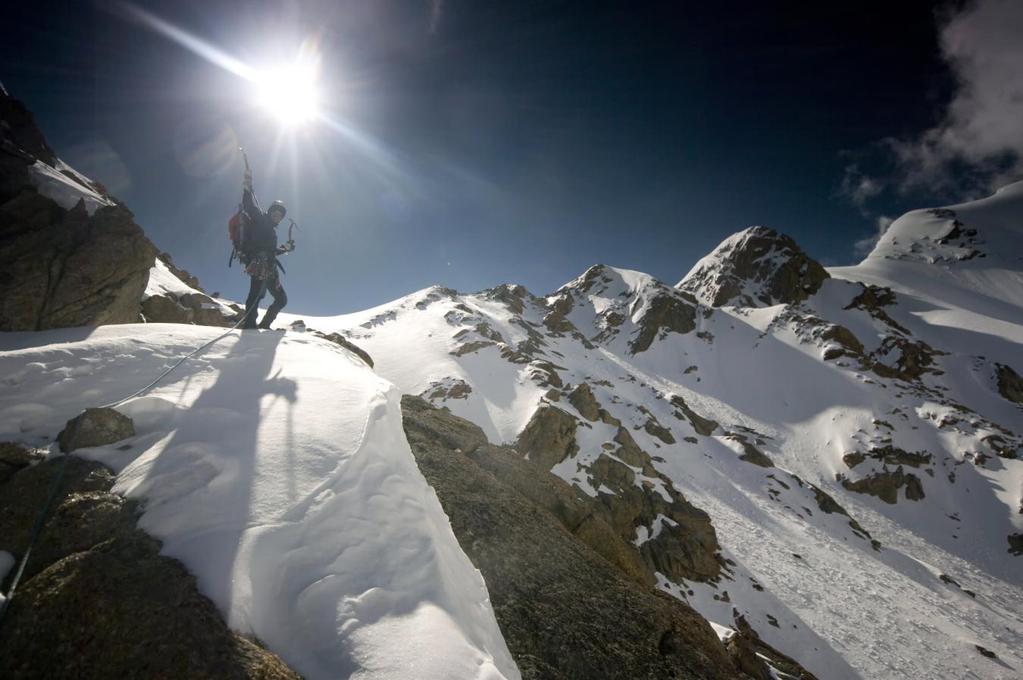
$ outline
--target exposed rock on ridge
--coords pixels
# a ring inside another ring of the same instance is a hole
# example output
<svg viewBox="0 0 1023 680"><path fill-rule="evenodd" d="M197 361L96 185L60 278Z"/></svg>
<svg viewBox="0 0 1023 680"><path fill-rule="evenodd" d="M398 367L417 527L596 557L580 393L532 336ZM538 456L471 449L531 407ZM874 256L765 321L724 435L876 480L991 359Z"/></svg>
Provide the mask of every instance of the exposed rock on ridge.
<svg viewBox="0 0 1023 680"><path fill-rule="evenodd" d="M68 180L96 198L102 187L87 187L59 163L23 104L0 91L0 331L29 331L63 327L139 321L140 302L157 250L134 222L132 213L120 204L101 205L90 215L82 198L69 210L40 194L33 184L31 167L38 162L50 166L48 172L57 178L67 174Z"/></svg>
<svg viewBox="0 0 1023 680"><path fill-rule="evenodd" d="M62 498L50 513L0 632L4 652L0 657L0 676L7 678L153 678L258 678L265 680L300 678L276 656L228 628L211 601L197 591L194 578L175 560L159 555L160 544L136 528L137 511L133 504L109 492L115 477L105 466L73 456L67 459L62 486ZM35 515L42 506L61 463L60 459L23 467L0 486L0 548L20 557L26 546Z"/></svg>
<svg viewBox="0 0 1023 680"><path fill-rule="evenodd" d="M523 493L520 489L567 488L562 482L524 460L513 450L487 444L479 428L417 398L405 396L402 401L406 433L422 472L436 491L462 547L484 575L500 627L525 679L609 678L754 678L738 669L706 622L682 602L636 582L565 529L549 508L532 500L543 491ZM572 507L567 495L561 493L562 502ZM769 677L761 665L759 677Z"/></svg>
<svg viewBox="0 0 1023 680"><path fill-rule="evenodd" d="M807 298L819 289L822 282L831 277L820 264L805 254L791 237L762 226L754 226L729 237L709 255L700 260L676 287L692 294L702 301L713 306L731 305L753 307L799 302Z"/></svg>
<svg viewBox="0 0 1023 680"><path fill-rule="evenodd" d="M130 211L119 205L99 208L90 217L82 201L72 210L66 211L50 199L26 189L0 206L0 331L39 330L62 327L135 322L139 320L141 298L157 251L133 220Z"/></svg>

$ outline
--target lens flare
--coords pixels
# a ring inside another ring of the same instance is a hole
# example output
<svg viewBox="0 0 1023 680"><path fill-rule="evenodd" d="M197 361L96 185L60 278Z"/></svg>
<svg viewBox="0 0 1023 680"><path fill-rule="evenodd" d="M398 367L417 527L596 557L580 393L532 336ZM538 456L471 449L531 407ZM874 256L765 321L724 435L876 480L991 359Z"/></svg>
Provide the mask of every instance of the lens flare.
<svg viewBox="0 0 1023 680"><path fill-rule="evenodd" d="M315 62L311 62L299 60L293 63L268 69L257 74L254 80L257 90L256 98L259 104L286 126L296 126L317 118L319 114L319 95L317 87L317 70Z"/></svg>

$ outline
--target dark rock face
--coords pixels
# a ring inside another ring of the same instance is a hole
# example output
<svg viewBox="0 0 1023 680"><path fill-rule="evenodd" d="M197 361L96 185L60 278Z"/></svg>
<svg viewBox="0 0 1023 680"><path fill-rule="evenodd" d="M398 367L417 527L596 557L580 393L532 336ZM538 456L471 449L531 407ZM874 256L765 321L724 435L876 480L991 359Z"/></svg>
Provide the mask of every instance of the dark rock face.
<svg viewBox="0 0 1023 680"><path fill-rule="evenodd" d="M146 298L141 304L141 312L148 323L188 323L211 326L232 327L243 310L238 305L233 305L235 314L225 314L212 298L202 293L191 293L178 296L168 293Z"/></svg>
<svg viewBox="0 0 1023 680"><path fill-rule="evenodd" d="M56 159L54 152L49 146L38 127L32 114L21 102L0 90L0 204L31 185L28 168L37 159L52 165Z"/></svg>
<svg viewBox="0 0 1023 680"><path fill-rule="evenodd" d="M743 449L743 453L739 459L758 466L768 468L774 467L773 462L768 455L759 450L749 439L746 435L734 432L729 432L725 437L739 443Z"/></svg>
<svg viewBox="0 0 1023 680"><path fill-rule="evenodd" d="M998 392L1005 398L1017 404L1023 406L1023 378L1013 370L1010 366L1002 364L996 364Z"/></svg>
<svg viewBox="0 0 1023 680"><path fill-rule="evenodd" d="M681 298L677 291L666 291L650 301L648 308L639 321L637 334L630 344L630 351L634 354L647 351L656 337L672 332L684 334L696 329L696 309L695 300L689 301Z"/></svg>
<svg viewBox="0 0 1023 680"><path fill-rule="evenodd" d="M853 452L843 455L843 461L851 470L868 458L890 465L907 465L913 467L919 467L929 464L932 459L932 454L925 452L908 452L892 445L888 444L879 447L870 448L867 452Z"/></svg>
<svg viewBox="0 0 1023 680"><path fill-rule="evenodd" d="M913 341L905 337L889 335L882 342L881 346L867 358L872 371L881 377L899 379L907 381L916 380L926 373L941 374L939 369L933 368L935 356L946 354L931 347L923 341ZM883 363L882 358L894 356L897 352L897 357L893 363L889 361Z"/></svg>
<svg viewBox="0 0 1023 680"><path fill-rule="evenodd" d="M769 680L776 677L791 678L798 680L816 680L815 676L801 666L797 661L766 644L743 616L733 609L733 622L736 633L728 641L727 645L729 654L737 665L751 677ZM780 673L773 676L761 658L768 660Z"/></svg>
<svg viewBox="0 0 1023 680"><path fill-rule="evenodd" d="M159 555L160 544L135 528L137 515L132 503L108 492L115 478L103 465L71 456L65 463L57 459L22 469L0 486L0 548L19 557L24 552L36 513L41 509L59 465L66 465L60 495L48 517L5 618L1 638L4 652L0 657L1 678L222 678L299 679L279 658L228 629L213 604L198 592L194 578L176 561Z"/></svg>
<svg viewBox="0 0 1023 680"><path fill-rule="evenodd" d="M570 393L568 398L570 403L576 408L583 417L592 422L598 420L600 408L590 386L584 382L579 385Z"/></svg>
<svg viewBox="0 0 1023 680"><path fill-rule="evenodd" d="M34 452L14 442L0 442L0 485L19 471L42 459L42 453Z"/></svg>
<svg viewBox="0 0 1023 680"><path fill-rule="evenodd" d="M157 251L133 220L132 213L120 205L100 207L90 216L82 202L69 211L35 191L28 168L37 161L54 166L57 160L25 106L0 91L0 331L40 330L63 327L139 321L140 301ZM90 188L105 193L96 184Z"/></svg>
<svg viewBox="0 0 1023 680"><path fill-rule="evenodd" d="M1007 539L1009 544L1009 552L1014 555L1019 556L1023 556L1023 533L1016 533L1014 534L1008 535Z"/></svg>
<svg viewBox="0 0 1023 680"><path fill-rule="evenodd" d="M717 428L719 424L715 421L701 416L688 406L684 399L678 395L671 395L670 402L677 410L674 412L675 418L688 420L696 432L704 436L710 436Z"/></svg>
<svg viewBox="0 0 1023 680"><path fill-rule="evenodd" d="M338 333L324 334L317 331L310 331L315 335L335 343L341 347L356 354L361 359L371 368L374 366L373 360L367 352L350 341L345 337Z"/></svg>
<svg viewBox="0 0 1023 680"><path fill-rule="evenodd" d="M68 422L64 430L59 433L57 440L62 451L66 453L81 448L106 445L133 436L135 432L132 420L128 417L111 408L90 408Z"/></svg>
<svg viewBox="0 0 1023 680"><path fill-rule="evenodd" d="M569 487L508 449L489 445L478 428L413 396L402 398L406 433L421 470L435 489L461 545L484 576L500 627L525 679L658 678L747 678L735 667L708 624L688 606L627 576L612 560L599 554L570 532L551 509L571 518L586 517L585 510L576 506Z"/></svg>
<svg viewBox="0 0 1023 680"><path fill-rule="evenodd" d="M792 238L763 226L755 226L738 233L725 241L681 281L677 287L716 307L728 304L749 307L800 302L813 295L830 276L822 266L803 252Z"/></svg>
<svg viewBox="0 0 1023 680"><path fill-rule="evenodd" d="M91 217L81 202L72 210L66 211L49 199L28 189L0 205L0 331L39 330L62 327L135 322L139 320L141 298L157 251L133 220L130 212L122 206L99 207Z"/></svg>
<svg viewBox="0 0 1023 680"><path fill-rule="evenodd" d="M895 504L899 498L899 491L902 487L906 488L905 496L909 500L922 500L925 496L921 481L916 475L904 472L903 468L900 466L894 471L879 472L854 482L844 478L840 480L843 487L851 491L873 495L890 504Z"/></svg>
<svg viewBox="0 0 1023 680"><path fill-rule="evenodd" d="M603 516L623 541L630 542L635 538L640 527L653 534L638 547L639 553L650 575L659 572L676 582L685 579L703 581L713 580L720 574L719 547L715 531L708 515L688 502L668 481L654 470L649 455L635 446L635 459L648 479L637 485L637 475L631 467L608 456L601 456L592 464L590 470L594 483L611 490L612 494L600 493L597 499L597 512ZM631 448L622 445L617 454L619 458ZM653 485L658 481L660 489Z"/></svg>
<svg viewBox="0 0 1023 680"><path fill-rule="evenodd" d="M708 515L688 502L654 466L651 456L639 446L628 430L617 423L614 456L600 455L587 469L593 487L604 490L595 499L577 491L577 500L612 530L624 545L632 546L638 531L646 531L648 537L637 550L650 580L657 571L674 580L688 579L704 581L717 578L720 572L719 547L714 529ZM544 472L578 452L575 435L579 422L566 412L546 404L538 409L519 437L516 447L520 455L526 456ZM570 400L590 420L608 422L609 414L600 406L588 385L584 382L571 393Z"/></svg>
<svg viewBox="0 0 1023 680"><path fill-rule="evenodd" d="M545 472L558 463L574 454L578 449L575 439L577 422L575 418L561 409L551 406L541 406L534 414L517 440L516 449Z"/></svg>

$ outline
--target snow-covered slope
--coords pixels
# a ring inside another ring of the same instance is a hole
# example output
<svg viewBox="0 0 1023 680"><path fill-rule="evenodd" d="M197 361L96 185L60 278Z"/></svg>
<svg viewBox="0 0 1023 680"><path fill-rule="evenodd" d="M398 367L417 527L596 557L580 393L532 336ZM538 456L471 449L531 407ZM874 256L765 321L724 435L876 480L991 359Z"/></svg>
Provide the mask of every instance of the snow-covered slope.
<svg viewBox="0 0 1023 680"><path fill-rule="evenodd" d="M935 209L913 211L893 222L874 249L858 266L829 268L834 277L887 286L905 298L898 306L906 312L911 331L926 336L932 332L940 335L944 343L959 352L990 355L993 360L1008 361L1018 354L1023 338L1020 327L1023 308L1023 182L1017 182L1001 189L990 197L969 203Z"/></svg>
<svg viewBox="0 0 1023 680"><path fill-rule="evenodd" d="M610 507L635 501L607 473L616 464L631 468L627 478L651 498L681 496L710 515L721 549L719 575L656 572L660 588L687 600L716 625L731 626L734 606L766 640L823 677L1013 677L1023 665L1023 559L1009 551L1023 527L1022 409L1012 398L1012 375L1022 371L1023 316L1016 314L1021 267L1007 246L1023 217L1019 189L1011 187L988 200L953 208L965 225L998 246L999 251L950 263L884 258L887 239L860 267L823 270L776 234L742 233L716 252L734 262L753 262L752 281L731 266L725 280L706 262L689 290L669 287L642 273L598 265L545 298L512 284L470 295L435 287L355 315L303 319L310 327L342 333L373 354L379 372L405 392L421 395L482 426L492 441L516 443L540 407L557 408L575 420L573 440L550 470ZM895 222L889 240L904 244L903 230L946 247L924 211ZM637 551L675 529L672 519L661 515L634 528ZM739 293L723 301L706 295L727 279ZM759 239L785 247L752 248ZM979 653L978 645L997 654L996 660ZM786 304L770 290L789 291Z"/></svg>
<svg viewBox="0 0 1023 680"><path fill-rule="evenodd" d="M200 588L216 603L234 629L256 636L306 678L519 678L496 623L483 580L460 549L434 493L419 472L402 431L399 391L347 350L307 334L233 333L179 368L153 391L120 407L135 422L136 436L119 444L76 452L112 466L119 474L115 490L143 503L141 527L164 542L163 553L179 559L197 576ZM150 323L0 335L0 437L47 447L64 422L85 407L109 403L144 385L174 359L222 333L222 328Z"/></svg>

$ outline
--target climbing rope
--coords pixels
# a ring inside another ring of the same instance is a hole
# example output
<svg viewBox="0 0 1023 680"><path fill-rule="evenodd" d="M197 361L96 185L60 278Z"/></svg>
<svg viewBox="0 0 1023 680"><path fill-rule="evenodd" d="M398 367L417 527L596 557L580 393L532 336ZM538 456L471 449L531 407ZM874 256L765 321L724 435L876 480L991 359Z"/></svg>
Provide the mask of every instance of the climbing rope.
<svg viewBox="0 0 1023 680"><path fill-rule="evenodd" d="M244 312L236 323L224 333L209 341L182 357L150 383L133 393L117 401L104 405L99 408L113 408L144 394L154 387L164 378L172 372L186 360L200 353L220 340L226 337L240 325L245 320L246 316Z"/></svg>
<svg viewBox="0 0 1023 680"><path fill-rule="evenodd" d="M8 592L4 599L0 604L0 627L2 625L7 609L14 596L17 587L23 573L31 552L41 532L45 518L56 496L67 465L66 461L69 456L65 454L57 474L51 486L49 494L41 512L36 517L29 540L28 546L23 555Z"/></svg>

